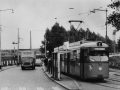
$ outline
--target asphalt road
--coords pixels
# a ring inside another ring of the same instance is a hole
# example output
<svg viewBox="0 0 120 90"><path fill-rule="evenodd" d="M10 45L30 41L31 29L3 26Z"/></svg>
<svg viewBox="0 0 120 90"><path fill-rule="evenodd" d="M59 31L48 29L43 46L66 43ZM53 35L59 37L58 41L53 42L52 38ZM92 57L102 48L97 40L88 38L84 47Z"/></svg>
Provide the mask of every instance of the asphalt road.
<svg viewBox="0 0 120 90"><path fill-rule="evenodd" d="M48 78L45 74L42 69L42 67L36 67L36 69L34 70L31 69L27 70L21 70L21 68L19 67L15 67L17 68L13 68L0 72L0 90L66 90L66 89L57 84Z"/></svg>

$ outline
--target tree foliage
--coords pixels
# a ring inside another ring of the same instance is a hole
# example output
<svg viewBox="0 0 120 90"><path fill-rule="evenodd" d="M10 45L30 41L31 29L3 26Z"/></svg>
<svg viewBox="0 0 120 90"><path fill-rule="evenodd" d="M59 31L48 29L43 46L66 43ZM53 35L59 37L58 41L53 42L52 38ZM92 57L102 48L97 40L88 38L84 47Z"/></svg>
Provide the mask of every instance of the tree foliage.
<svg viewBox="0 0 120 90"><path fill-rule="evenodd" d="M112 25L112 26L116 28L117 29L113 31L116 31L112 34L114 34L118 31L120 30L120 1L118 0L109 5L107 6L113 9L115 10L112 12L113 13L109 15L107 19L107 23ZM118 45L117 49L119 49L120 51L120 42L118 40L118 43L117 41ZM110 45L110 46L114 46L112 45L114 44Z"/></svg>
<svg viewBox="0 0 120 90"><path fill-rule="evenodd" d="M71 26L71 30L67 31L64 27L59 25L60 24L56 22L52 27L53 28L49 29L47 27L46 31L45 36L44 34L46 41L46 48L49 52L49 55L51 55L51 54L54 50L55 47L60 47L58 46L64 45L62 44L66 41L69 41L70 43L78 41L85 39L91 40L94 41L98 40L96 41L101 41L105 42L105 38L100 35L101 34L96 34L95 32L91 32L88 27L85 31L83 28L81 28L78 30L75 29L74 26ZM41 49L39 50L45 50L43 46L45 46L45 41L42 41L42 46L40 47ZM112 45L112 42L109 38L108 36L108 44L109 46ZM110 51L112 52L113 51L110 47Z"/></svg>
<svg viewBox="0 0 120 90"><path fill-rule="evenodd" d="M107 6L113 9L116 9L115 11L111 12L113 13L109 15L107 19L107 23L112 25L112 26L116 28L117 32L118 31L120 30L120 13L117 12L117 9L119 9L120 8L119 5L120 7L120 2L119 1L115 2L114 2L111 4Z"/></svg>
<svg viewBox="0 0 120 90"><path fill-rule="evenodd" d="M120 51L120 39L118 39L118 51Z"/></svg>

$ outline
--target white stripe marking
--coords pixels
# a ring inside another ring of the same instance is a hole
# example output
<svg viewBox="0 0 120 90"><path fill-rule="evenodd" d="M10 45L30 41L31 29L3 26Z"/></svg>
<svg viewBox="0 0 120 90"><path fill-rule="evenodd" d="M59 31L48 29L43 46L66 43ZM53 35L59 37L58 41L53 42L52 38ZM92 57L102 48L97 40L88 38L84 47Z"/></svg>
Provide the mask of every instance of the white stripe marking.
<svg viewBox="0 0 120 90"><path fill-rule="evenodd" d="M26 90L26 88L24 87L19 87L19 90Z"/></svg>
<svg viewBox="0 0 120 90"><path fill-rule="evenodd" d="M8 90L8 87L2 87L1 90Z"/></svg>
<svg viewBox="0 0 120 90"><path fill-rule="evenodd" d="M51 87L55 90L62 90L60 88L56 87Z"/></svg>
<svg viewBox="0 0 120 90"><path fill-rule="evenodd" d="M45 90L41 87L36 87L37 90Z"/></svg>

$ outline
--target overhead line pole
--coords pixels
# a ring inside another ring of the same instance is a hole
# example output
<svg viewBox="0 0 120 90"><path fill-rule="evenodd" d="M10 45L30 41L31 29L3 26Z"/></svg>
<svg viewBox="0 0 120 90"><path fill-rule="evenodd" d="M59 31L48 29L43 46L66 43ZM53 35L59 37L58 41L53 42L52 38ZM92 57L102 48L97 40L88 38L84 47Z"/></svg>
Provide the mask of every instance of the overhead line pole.
<svg viewBox="0 0 120 90"><path fill-rule="evenodd" d="M18 29L18 60L17 65L19 65L19 38L20 40L19 35L19 27Z"/></svg>
<svg viewBox="0 0 120 90"><path fill-rule="evenodd" d="M93 13L94 12L95 14L95 10L101 11L105 11L106 13L106 24L105 22L106 28L106 34L105 39L106 37L105 42L106 44L107 42L107 11L109 10L105 9L107 10L98 9L94 9Z"/></svg>
<svg viewBox="0 0 120 90"><path fill-rule="evenodd" d="M32 45L31 34L31 30L30 32L30 50L32 49Z"/></svg>

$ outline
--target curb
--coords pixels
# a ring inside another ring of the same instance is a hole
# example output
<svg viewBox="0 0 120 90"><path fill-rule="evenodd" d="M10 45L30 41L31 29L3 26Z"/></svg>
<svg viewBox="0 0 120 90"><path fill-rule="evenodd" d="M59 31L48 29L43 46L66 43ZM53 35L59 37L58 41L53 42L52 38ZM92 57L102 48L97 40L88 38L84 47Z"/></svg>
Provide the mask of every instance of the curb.
<svg viewBox="0 0 120 90"><path fill-rule="evenodd" d="M59 83L59 82L55 80L50 77L49 76L47 73L46 74L44 70L43 67L42 68L43 72L53 81L65 88L69 90L81 90L82 89L75 80L71 78L75 83L75 85L79 88L77 89L72 89L68 87L67 86L62 84L63 83ZM70 78L70 77L69 76L69 78Z"/></svg>
<svg viewBox="0 0 120 90"><path fill-rule="evenodd" d="M71 89L70 89L67 87L57 82L56 81L47 75L48 74L46 73L45 73L44 68L43 70L43 66L42 69L45 74L47 74L45 75L49 77L47 78L49 78L53 81L65 88L69 90L73 90Z"/></svg>

